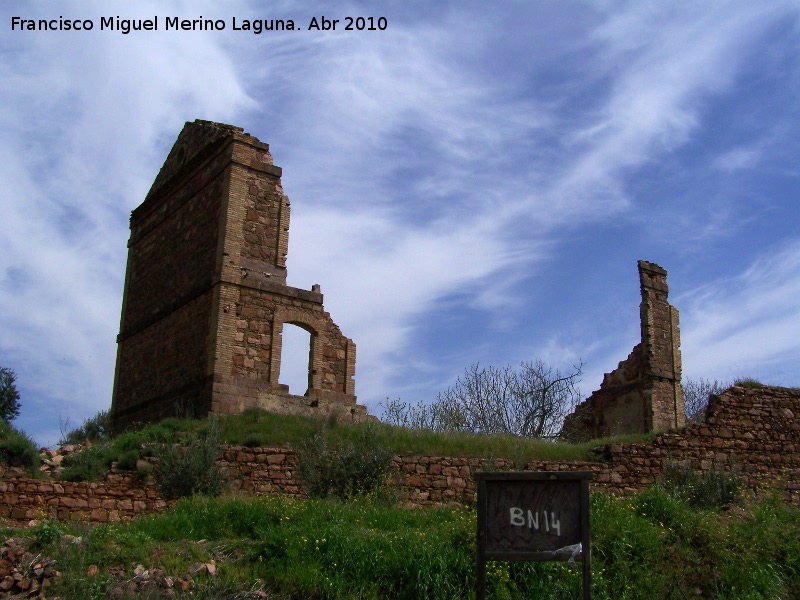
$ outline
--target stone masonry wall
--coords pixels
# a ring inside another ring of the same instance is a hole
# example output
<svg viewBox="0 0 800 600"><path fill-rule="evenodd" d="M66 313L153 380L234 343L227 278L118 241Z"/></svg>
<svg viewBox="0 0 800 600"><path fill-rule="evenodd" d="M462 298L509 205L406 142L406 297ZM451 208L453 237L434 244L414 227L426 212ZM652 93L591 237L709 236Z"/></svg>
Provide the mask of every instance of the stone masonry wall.
<svg viewBox="0 0 800 600"><path fill-rule="evenodd" d="M635 433L664 431L685 425L684 403L681 382L681 361L678 311L667 302L668 288L666 280L667 272L657 265L639 260L638 265L642 300L640 306L641 341L615 370L606 374L600 388L582 403L566 418L562 431L563 436L576 441L600 437Z"/></svg>
<svg viewBox="0 0 800 600"><path fill-rule="evenodd" d="M24 525L33 520L53 518L66 522L84 522L99 523L126 520L164 510L168 505L153 489L143 486L131 476L111 474L102 482L69 482L33 479L25 476L18 470L1 471L0 488L0 524Z"/></svg>
<svg viewBox="0 0 800 600"><path fill-rule="evenodd" d="M213 282L220 232L217 225L222 213L227 157L224 144L225 130L192 129L183 135L176 157L166 163L143 204L132 213L124 297L120 329L114 396L114 417L117 422L155 420L178 413L190 416L207 413L208 405L195 407L195 401L208 395L210 388L208 332L213 316ZM166 168L180 174L176 182L163 177Z"/></svg>
<svg viewBox="0 0 800 600"><path fill-rule="evenodd" d="M641 335L647 368L643 376L645 383L643 393L645 398L647 431L663 431L685 425L685 415L683 393L681 383L682 364L680 350L679 311L668 303L667 271L655 264L639 260L638 265L642 298L640 306Z"/></svg>
<svg viewBox="0 0 800 600"><path fill-rule="evenodd" d="M666 465L683 464L704 473L712 469L738 472L753 493L764 489L777 491L788 503L800 504L800 391L781 388L748 389L736 387L711 400L703 420L676 431L658 435L652 443L604 445L595 450L596 460L587 462L537 461L523 465L526 470L549 471L587 470L593 473L592 489L617 494L631 494L657 481ZM73 483L30 478L17 469L0 472L0 523L25 524L31 520L49 516L62 520L100 522L123 520L162 510L169 505L153 489L124 474L112 473L101 483ZM410 506L474 502L476 490L473 477L476 470L508 470L521 467L506 459L399 456L394 458L394 466L403 501ZM284 494L303 497L303 487L294 477L295 453L287 448L249 448L232 446L225 449L221 465L229 471L235 491L255 495Z"/></svg>
<svg viewBox="0 0 800 600"><path fill-rule="evenodd" d="M224 341L220 340L217 366L219 373L215 379L213 412L237 413L251 406L288 414L306 414L315 410L323 414L339 413L360 420L366 418L366 407L357 404L354 394L355 344L344 336L323 307L318 286L310 292L291 287L275 293L265 283L260 289L241 286L231 290L234 301L233 314L225 319L232 322ZM288 387L279 383L283 328L286 323L295 324L310 332L309 369L308 387L304 397L288 395Z"/></svg>
<svg viewBox="0 0 800 600"><path fill-rule="evenodd" d="M202 417L211 412L236 413L250 406L323 418L335 412L359 420L367 419L366 408L355 403L355 343L345 336L323 308L323 296L317 284L309 291L285 285L291 205L281 186L282 170L273 164L269 146L235 126L203 121L185 124L144 202L131 213L131 232L111 415L114 428L175 416ZM298 325L310 332L309 384L304 396L289 395L287 386L280 384L282 333L285 322Z"/></svg>

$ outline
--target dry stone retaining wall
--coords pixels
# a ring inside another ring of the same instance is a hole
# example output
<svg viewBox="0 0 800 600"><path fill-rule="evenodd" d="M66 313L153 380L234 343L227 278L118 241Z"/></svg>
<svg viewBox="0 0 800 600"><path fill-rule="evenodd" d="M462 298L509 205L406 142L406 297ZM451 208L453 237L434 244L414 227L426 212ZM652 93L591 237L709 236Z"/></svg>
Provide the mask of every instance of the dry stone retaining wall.
<svg viewBox="0 0 800 600"><path fill-rule="evenodd" d="M141 484L132 477L118 474L109 474L104 482L73 482L32 479L19 470L11 469L0 474L0 521L18 525L45 518L56 518L61 521L76 521L97 523L130 519L137 516L162 511L167 505L154 490Z"/></svg>
<svg viewBox="0 0 800 600"><path fill-rule="evenodd" d="M621 495L644 489L658 479L666 465L679 463L707 473L710 469L739 472L751 489L769 488L779 492L788 502L800 503L800 391L781 388L750 389L736 387L711 400L703 420L682 429L658 435L652 443L607 444L596 449L596 460L589 462L537 461L523 465L526 470L549 471L587 470L593 472L593 488ZM101 483L77 483L32 479L19 470L0 471L0 522L20 524L45 517L56 517L61 520L101 522L124 520L165 509L168 505L153 488L128 475L113 472ZM394 466L403 501L412 506L473 502L476 490L473 475L476 470L510 470L519 466L506 459L404 456L394 458ZM284 494L302 498L304 489L294 476L296 457L292 450L284 448L253 448L230 446L223 451L222 464L229 472L234 490L255 495Z"/></svg>

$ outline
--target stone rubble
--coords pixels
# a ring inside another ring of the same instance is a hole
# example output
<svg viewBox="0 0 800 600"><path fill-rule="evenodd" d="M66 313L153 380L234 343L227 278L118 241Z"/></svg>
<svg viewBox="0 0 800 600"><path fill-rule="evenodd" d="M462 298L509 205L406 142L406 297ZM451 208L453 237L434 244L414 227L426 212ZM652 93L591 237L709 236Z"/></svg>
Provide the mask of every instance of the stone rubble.
<svg viewBox="0 0 800 600"><path fill-rule="evenodd" d="M56 561L30 551L26 541L16 538L8 538L0 548L0 599L7 600L35 599L46 600L45 591L55 585L60 574L55 568ZM198 577L216 576L217 566L215 559L208 562L195 562L187 570L186 574L179 576L168 575L160 568L146 568L140 563L133 568L132 577L125 578L122 572L112 569L111 573L117 581L109 585L107 593L112 600L146 597L173 598L186 592L192 592L200 587L194 580ZM263 591L254 589L234 596L238 600L262 600L268 597ZM98 565L90 565L85 573L89 577L96 577L100 572ZM80 543L82 539L64 535L64 541L70 543Z"/></svg>
<svg viewBox="0 0 800 600"><path fill-rule="evenodd" d="M5 541L0 549L0 598L45 598L43 591L52 585L59 574L54 567L55 561L40 554L35 554L29 551L24 541L14 538L10 538Z"/></svg>

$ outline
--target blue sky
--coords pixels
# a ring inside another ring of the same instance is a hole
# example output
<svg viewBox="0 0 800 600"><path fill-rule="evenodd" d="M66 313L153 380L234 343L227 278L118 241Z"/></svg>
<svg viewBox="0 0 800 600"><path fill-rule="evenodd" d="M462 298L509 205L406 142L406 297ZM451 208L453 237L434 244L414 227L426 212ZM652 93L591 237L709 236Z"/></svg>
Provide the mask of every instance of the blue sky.
<svg viewBox="0 0 800 600"><path fill-rule="evenodd" d="M639 340L637 259L653 261L669 270L670 300L681 312L684 377L727 380L748 375L776 385L800 386L800 2L787 2L222 2L10 2L0 4L0 177L0 366L16 369L23 410L15 424L46 445L57 441L62 430L110 406L131 210L140 204L184 122L198 118L236 124L270 145L293 208L288 261L289 284L306 289L321 283L328 312L358 347L356 393L375 415L387 397L429 402L472 363L501 365L539 358L559 368L584 361L581 390L588 395ZM93 31L11 31L12 17L93 19ZM233 19L293 19L300 31L251 33L231 30ZM163 31L165 17L202 17L225 20L225 31ZM99 31L100 18L160 18L160 32ZM385 31L342 31L347 16L386 17ZM307 31L312 16L341 19L336 31Z"/></svg>

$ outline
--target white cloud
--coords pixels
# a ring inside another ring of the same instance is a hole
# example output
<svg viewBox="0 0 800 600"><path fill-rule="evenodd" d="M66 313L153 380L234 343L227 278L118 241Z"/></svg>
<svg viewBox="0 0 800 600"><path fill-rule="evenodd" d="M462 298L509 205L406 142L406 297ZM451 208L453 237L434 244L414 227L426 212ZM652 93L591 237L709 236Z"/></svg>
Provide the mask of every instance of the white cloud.
<svg viewBox="0 0 800 600"><path fill-rule="evenodd" d="M588 214L626 209L631 201L624 189L625 175L630 170L655 160L686 141L699 125L703 107L708 97L729 89L750 45L768 25L783 16L783 9L750 4L725 5L688 3L652 4L639 3L614 13L593 33L595 57L592 63L596 78L608 78L608 96L599 100L587 114L585 125L567 134L575 156L550 190L555 201L567 205L577 204L576 213L581 214L594 200L595 209Z"/></svg>
<svg viewBox="0 0 800 600"><path fill-rule="evenodd" d="M16 36L4 40L5 51L15 59L3 61L4 97L0 118L5 133L0 142L0 175L5 183L0 192L0 219L5 233L0 240L0 302L4 334L0 346L1 362L16 369L24 398L37 398L22 404L21 426L32 422L34 430L44 429L43 421L52 422L45 441L53 443L52 419L72 413L73 426L110 403L125 263L128 212L143 198L165 153L165 138L171 137L184 121L200 114L230 118L252 106L230 56L211 38L158 37L147 40L106 34L69 35L54 33ZM81 13L96 21L109 10L105 3L83 3ZM140 2L131 12L154 13L156 4ZM48 10L31 6L30 13Z"/></svg>
<svg viewBox="0 0 800 600"><path fill-rule="evenodd" d="M720 170L727 173L732 173L737 171L753 169L757 165L761 155L761 149L750 147L744 148L736 148L725 153L715 158L712 162L712 168Z"/></svg>
<svg viewBox="0 0 800 600"><path fill-rule="evenodd" d="M701 377L725 379L754 375L745 370L756 368L766 377L788 372L789 381L766 381L772 383L795 385L799 382L793 366L800 357L797 341L800 337L800 305L796 302L800 294L800 242L795 242L773 254L766 254L740 275L711 282L705 286L681 296L679 300L682 307L682 338L685 374L691 378Z"/></svg>
<svg viewBox="0 0 800 600"><path fill-rule="evenodd" d="M465 219L460 223L437 223L426 229L403 227L402 223L394 223L380 211L353 214L317 209L294 221L290 237L290 253L288 263L291 284L308 288L313 283L321 283L327 309L348 336L356 340L359 354L358 393L370 398L381 397L383 381L374 375L382 370L381 363L391 354L407 347L411 332L409 325L414 317L431 309L436 301L454 290L486 286L486 278L509 264L518 263L521 257L501 242L501 237L492 228L499 224L480 220Z"/></svg>
<svg viewBox="0 0 800 600"><path fill-rule="evenodd" d="M751 46L791 8L791 4L658 4L633 3L557 11L523 4L491 11L472 4L413 10L383 4L393 15L390 29L375 35L298 33L255 36L182 32L174 35L14 36L3 39L0 163L0 217L6 234L0 240L0 312L4 336L0 344L0 361L21 362L40 412L49 398L80 408L81 418L109 404L124 268L128 212L142 200L183 121L201 118L235 123L271 145L293 208L289 255L289 282L304 289L321 282L328 311L358 346L357 392L363 400L383 399L391 380L417 390L449 380L449 363L472 354L462 348L447 348L439 364L429 364L414 353L424 337L417 322L443 308L489 312L495 336L508 331L538 292L532 282L539 266L560 259L559 250L575 242L575 232L630 218L627 210L647 203L630 195L629 174L654 164L703 130L706 104L732 90ZM81 3L81 12L89 16L124 10L129 15L218 14L224 10L213 2L115 3ZM743 169L763 160L771 148L743 144L716 159L717 170ZM548 337L542 351L555 359L576 353L573 338ZM286 2L274 8L277 14L312 14L315 8ZM564 264L562 278L569 293L581 293L571 264ZM689 339L716 342L717 330L690 327ZM227 4L224 17L258 11L255 3ZM766 318L758 331L792 348ZM472 353L495 352L505 343L491 337ZM752 291L747 310L768 312ZM680 232L665 243L680 244L688 235ZM49 13L47 5L31 5L30 12ZM581 339L595 353L596 340Z"/></svg>
<svg viewBox="0 0 800 600"><path fill-rule="evenodd" d="M775 14L745 5L729 8L654 9L636 5L612 15L595 31L588 70L596 73L584 85L607 79L607 94L588 102L573 124L559 133L567 142L526 165L512 164L502 151L505 146L517 160L525 142L548 136L565 124L558 113L562 106L534 101L535 91L523 102L512 100L521 90L518 82L506 82L508 89L497 89L498 81L468 78L469 70L452 69L448 32L410 31L380 43L331 45L301 88L305 91L300 111L311 120L300 138L322 158L305 168L315 171L283 178L296 206L314 206L313 210L298 211L293 221L290 275L301 286L325 278L326 303L335 317L360 343L359 389L371 396L381 387L391 367L380 366L390 353L404 347L416 332L409 326L414 316L431 310L456 290L469 291L481 298L480 305L491 310L514 303L514 283L538 261L552 258L551 241L562 235L561 228L602 221L628 208L632 202L625 190L626 174L686 142L699 125L705 98L729 90L749 42ZM391 178L394 165L420 165L421 182L410 168L405 182ZM406 130L420 131L420 137L396 151L390 141ZM517 268L517 278L509 278L505 287L486 284L510 265ZM426 203L398 195L399 191L420 193ZM399 203L383 210L369 208L395 200ZM505 179L492 175L508 170L514 175ZM456 218L430 222L442 213ZM375 153L386 156L385 163L372 160ZM357 215L340 209L357 205ZM311 113L309 106L325 106L321 112ZM427 175L423 161L434 165ZM419 212L410 221L407 210ZM336 211L319 210L320 203Z"/></svg>

